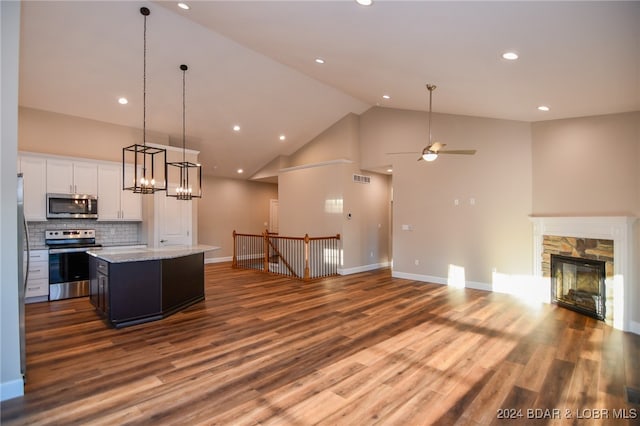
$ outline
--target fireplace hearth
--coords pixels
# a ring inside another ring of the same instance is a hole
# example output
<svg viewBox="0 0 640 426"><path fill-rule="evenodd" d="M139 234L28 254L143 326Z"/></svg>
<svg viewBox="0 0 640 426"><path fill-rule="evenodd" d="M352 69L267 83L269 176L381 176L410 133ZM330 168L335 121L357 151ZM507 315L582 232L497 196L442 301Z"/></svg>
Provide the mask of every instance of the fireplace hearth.
<svg viewBox="0 0 640 426"><path fill-rule="evenodd" d="M605 300L606 294L605 289L606 265L604 261L558 255L551 254L552 301L560 306L576 311L601 320L605 320Z"/></svg>

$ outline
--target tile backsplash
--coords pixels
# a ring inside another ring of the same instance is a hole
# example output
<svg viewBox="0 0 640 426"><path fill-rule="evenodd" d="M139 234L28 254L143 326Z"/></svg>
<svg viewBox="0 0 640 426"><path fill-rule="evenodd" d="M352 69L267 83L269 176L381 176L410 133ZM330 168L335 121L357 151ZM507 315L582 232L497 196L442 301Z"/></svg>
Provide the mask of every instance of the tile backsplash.
<svg viewBox="0 0 640 426"><path fill-rule="evenodd" d="M95 229L96 233L96 242L105 246L129 245L134 244L145 244L141 240L141 222L99 222L94 220L82 219L65 220L63 219L57 219L53 220L41 222L28 222L29 234L29 242L32 249L46 248L44 237L45 230L60 229Z"/></svg>

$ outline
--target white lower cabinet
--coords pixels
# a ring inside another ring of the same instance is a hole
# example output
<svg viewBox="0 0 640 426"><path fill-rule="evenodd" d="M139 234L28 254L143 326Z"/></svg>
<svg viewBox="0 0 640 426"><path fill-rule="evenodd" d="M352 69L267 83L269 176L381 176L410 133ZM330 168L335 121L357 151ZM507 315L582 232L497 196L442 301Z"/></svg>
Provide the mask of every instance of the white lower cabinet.
<svg viewBox="0 0 640 426"><path fill-rule="evenodd" d="M48 250L33 250L29 252L29 265L27 281L25 291L25 303L30 303L47 300L49 293L49 273ZM27 254L25 252L25 260Z"/></svg>

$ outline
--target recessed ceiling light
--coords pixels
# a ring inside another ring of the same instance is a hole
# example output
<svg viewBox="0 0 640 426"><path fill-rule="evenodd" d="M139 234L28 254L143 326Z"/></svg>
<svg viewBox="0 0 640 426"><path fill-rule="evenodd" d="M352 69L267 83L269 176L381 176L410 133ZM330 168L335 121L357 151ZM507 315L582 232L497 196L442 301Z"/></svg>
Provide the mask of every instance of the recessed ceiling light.
<svg viewBox="0 0 640 426"><path fill-rule="evenodd" d="M321 58L316 58L315 61L317 64L324 64L325 62L325 60Z"/></svg>
<svg viewBox="0 0 640 426"><path fill-rule="evenodd" d="M392 173L393 171L393 169L392 168L388 168L387 171L387 172Z"/></svg>
<svg viewBox="0 0 640 426"><path fill-rule="evenodd" d="M550 110L551 109L547 106L543 105L540 106L539 105L537 109L541 111L545 111L545 112Z"/></svg>
<svg viewBox="0 0 640 426"><path fill-rule="evenodd" d="M128 99L124 97L120 97L118 100L118 104L119 103L123 105L129 104L128 103Z"/></svg>
<svg viewBox="0 0 640 426"><path fill-rule="evenodd" d="M356 0L356 2L360 5L364 6L368 6L372 5L373 1L371 0Z"/></svg>
<svg viewBox="0 0 640 426"><path fill-rule="evenodd" d="M509 51L502 54L502 58L506 60L515 60L519 58L519 56L516 52L510 51Z"/></svg>
<svg viewBox="0 0 640 426"><path fill-rule="evenodd" d="M233 130L237 132L240 131L240 126L238 125L234 125L233 128Z"/></svg>
<svg viewBox="0 0 640 426"><path fill-rule="evenodd" d="M190 6L185 3L181 2L177 4L181 9L188 10L190 9Z"/></svg>
<svg viewBox="0 0 640 426"><path fill-rule="evenodd" d="M386 94L381 97L387 100L391 99L391 96Z"/></svg>
<svg viewBox="0 0 640 426"><path fill-rule="evenodd" d="M238 170L237 168L237 173L240 174L244 173L243 172L243 169L239 168Z"/></svg>
<svg viewBox="0 0 640 426"><path fill-rule="evenodd" d="M286 139L286 136L284 135L280 135L279 138L282 142L283 141Z"/></svg>

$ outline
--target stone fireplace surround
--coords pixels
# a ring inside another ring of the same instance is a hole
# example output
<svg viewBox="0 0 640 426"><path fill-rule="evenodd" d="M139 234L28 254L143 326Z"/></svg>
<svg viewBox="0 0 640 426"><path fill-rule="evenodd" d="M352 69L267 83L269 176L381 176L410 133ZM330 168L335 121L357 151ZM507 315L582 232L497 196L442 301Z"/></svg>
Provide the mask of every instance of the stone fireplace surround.
<svg viewBox="0 0 640 426"><path fill-rule="evenodd" d="M550 288L551 284L547 274L543 273L543 257L549 255L544 253L544 236L550 236L613 241L613 274L607 273L606 284L609 301L606 306L608 311L606 321L615 328L640 334L640 324L631 321L632 304L631 295L639 295L640 289L636 288L632 291L632 287L635 283L636 269L633 255L634 245L633 224L637 218L624 216L581 217L532 216L533 228L533 271L535 276L540 277L547 275L543 281Z"/></svg>

